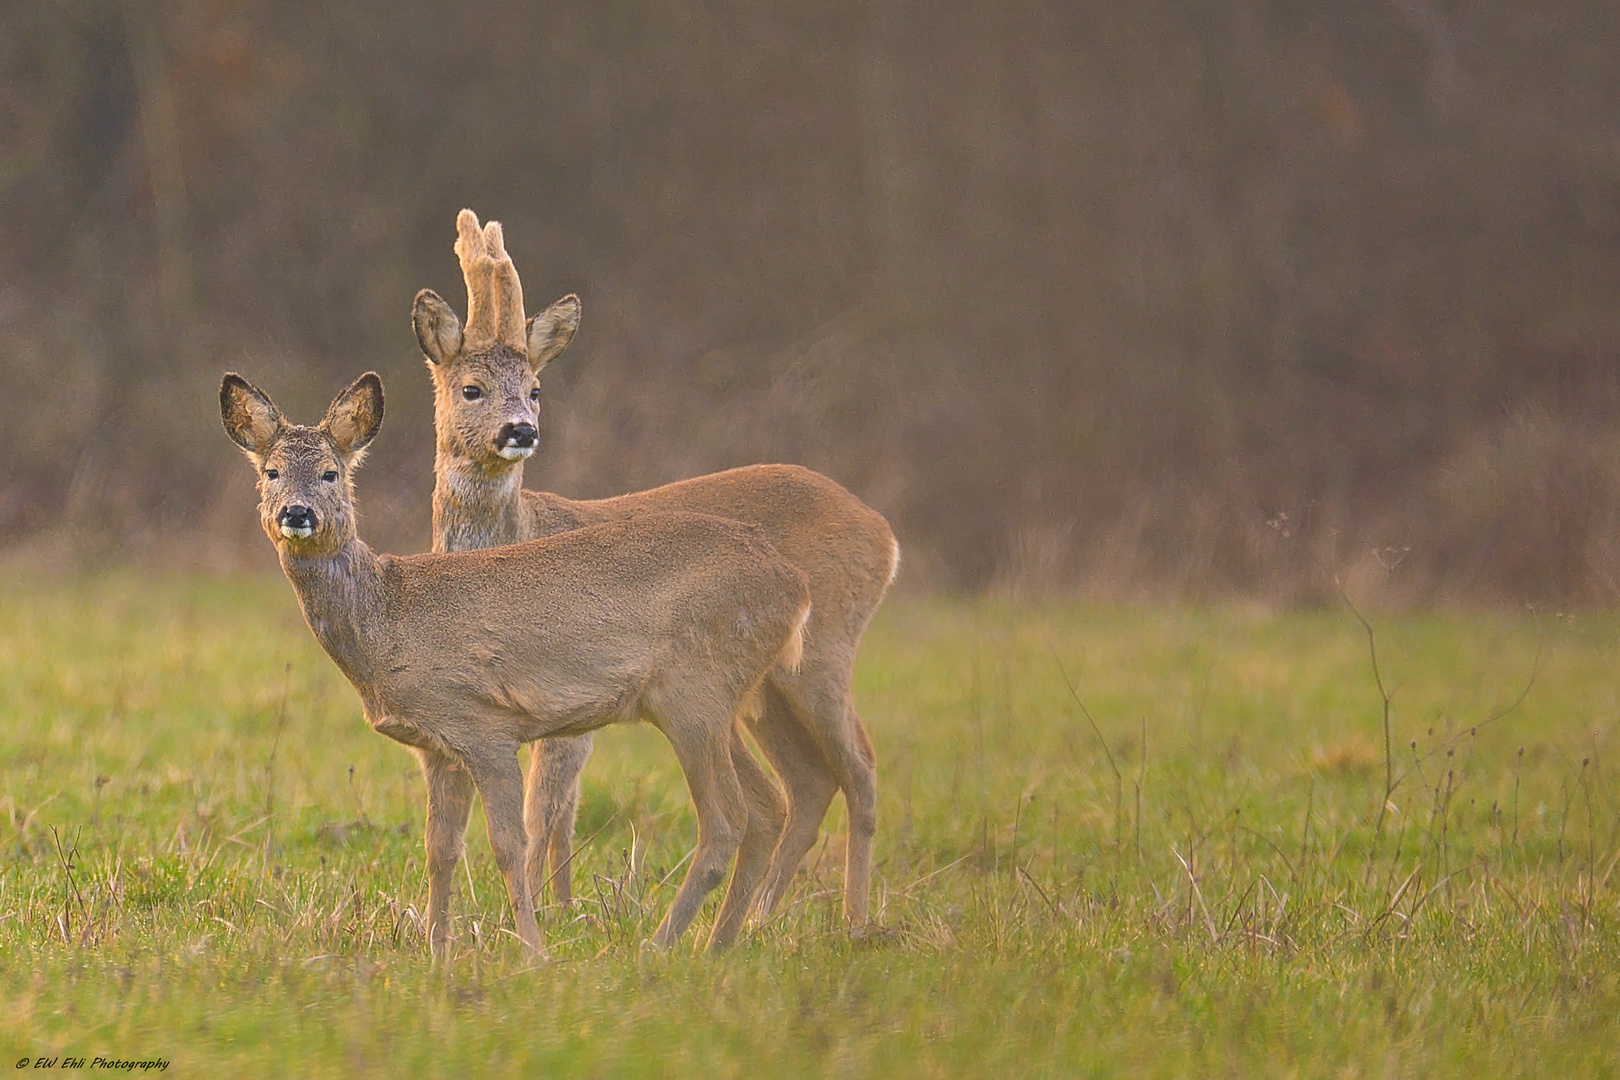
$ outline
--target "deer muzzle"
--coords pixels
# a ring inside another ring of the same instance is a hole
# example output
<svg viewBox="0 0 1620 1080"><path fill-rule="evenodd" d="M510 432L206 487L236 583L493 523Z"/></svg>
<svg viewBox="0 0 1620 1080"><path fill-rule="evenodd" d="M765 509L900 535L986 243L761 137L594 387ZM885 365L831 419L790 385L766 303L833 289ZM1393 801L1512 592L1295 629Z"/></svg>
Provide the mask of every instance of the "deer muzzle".
<svg viewBox="0 0 1620 1080"><path fill-rule="evenodd" d="M301 505L291 504L282 508L277 516L277 525L283 536L290 538L306 538L314 534L317 518L313 509Z"/></svg>
<svg viewBox="0 0 1620 1080"><path fill-rule="evenodd" d="M495 445L500 456L509 460L522 460L532 455L536 448L538 433L534 425L525 421L505 423L500 429L495 438Z"/></svg>

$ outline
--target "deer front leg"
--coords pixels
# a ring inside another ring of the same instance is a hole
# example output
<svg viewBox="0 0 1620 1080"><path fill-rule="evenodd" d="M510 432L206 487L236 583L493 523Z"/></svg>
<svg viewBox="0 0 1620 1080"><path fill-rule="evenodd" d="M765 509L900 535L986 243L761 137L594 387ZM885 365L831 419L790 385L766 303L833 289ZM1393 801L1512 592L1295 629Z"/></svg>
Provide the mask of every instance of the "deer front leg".
<svg viewBox="0 0 1620 1080"><path fill-rule="evenodd" d="M524 821L524 776L517 759L517 743L503 743L466 754L467 767L483 801L491 849L507 887L517 933L527 948L535 954L543 955L525 868L526 837Z"/></svg>
<svg viewBox="0 0 1620 1080"><path fill-rule="evenodd" d="M431 952L436 962L447 962L449 934L448 905L453 873L463 851L463 839L472 803L473 783L468 771L449 756L430 750L417 750L427 787L427 806L424 839L429 882L428 933Z"/></svg>
<svg viewBox="0 0 1620 1080"><path fill-rule="evenodd" d="M536 740L531 746L524 805L527 840L526 866L531 897L537 904L549 875L554 900L566 908L572 900L571 879L572 840L577 813L581 772L591 752L593 740L591 735Z"/></svg>

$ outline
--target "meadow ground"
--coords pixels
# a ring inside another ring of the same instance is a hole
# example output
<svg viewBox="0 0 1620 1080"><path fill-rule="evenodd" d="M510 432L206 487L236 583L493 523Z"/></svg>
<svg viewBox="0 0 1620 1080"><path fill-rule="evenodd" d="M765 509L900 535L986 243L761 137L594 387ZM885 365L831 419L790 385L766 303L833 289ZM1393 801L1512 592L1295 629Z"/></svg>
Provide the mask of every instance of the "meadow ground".
<svg viewBox="0 0 1620 1080"><path fill-rule="evenodd" d="M582 802L577 912L543 913L553 963L531 967L518 948L476 810L458 895L455 958L448 975L431 968L422 939L421 784L409 753L363 726L356 697L312 641L281 579L112 576L8 583L0 596L0 1068L43 1055L172 1060L167 1075L755 1076L1614 1075L1620 1071L1620 617L1552 614L1375 616L1394 772L1387 772L1383 707L1362 627L1345 609L1275 615L1235 608L1113 608L894 600L868 636L856 690L880 757L883 784L872 934L852 942L837 919L842 812L837 806L783 914L724 957L698 954L708 913L670 955L639 950L665 908L696 829L677 768L655 731L616 728L600 736Z"/></svg>

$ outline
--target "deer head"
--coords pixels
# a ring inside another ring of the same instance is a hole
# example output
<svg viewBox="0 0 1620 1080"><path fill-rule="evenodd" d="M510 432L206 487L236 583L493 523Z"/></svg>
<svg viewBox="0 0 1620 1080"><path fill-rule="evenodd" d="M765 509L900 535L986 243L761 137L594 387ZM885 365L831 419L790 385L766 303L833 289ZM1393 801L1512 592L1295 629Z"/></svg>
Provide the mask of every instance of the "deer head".
<svg viewBox="0 0 1620 1080"><path fill-rule="evenodd" d="M220 391L221 416L228 435L244 451L258 473L260 523L279 551L304 557L327 555L339 550L356 535L352 477L382 423L384 406L381 379L368 371L335 398L320 424L310 427L288 423L269 396L236 373L225 374Z"/></svg>
<svg viewBox="0 0 1620 1080"><path fill-rule="evenodd" d="M476 214L464 208L458 216L456 250L467 288L467 320L464 325L445 301L430 289L420 290L413 304L413 326L434 381L438 450L494 471L508 469L528 458L536 449L540 393L538 372L567 347L577 329L581 310L578 298L570 293L525 323L520 279L505 248L501 224L492 221L480 227Z"/></svg>

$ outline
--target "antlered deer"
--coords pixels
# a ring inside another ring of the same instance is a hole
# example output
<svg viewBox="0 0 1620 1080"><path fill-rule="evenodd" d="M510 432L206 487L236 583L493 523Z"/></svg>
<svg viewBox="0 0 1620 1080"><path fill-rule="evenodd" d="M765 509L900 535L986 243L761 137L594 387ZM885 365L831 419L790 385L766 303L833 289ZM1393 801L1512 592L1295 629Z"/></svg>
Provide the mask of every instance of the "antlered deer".
<svg viewBox="0 0 1620 1080"><path fill-rule="evenodd" d="M525 323L520 282L497 221L481 226L472 211L463 209L457 219L457 252L469 296L465 326L439 295L424 288L415 299L412 322L435 384L436 480L433 501L434 551L460 551L525 541L656 510L708 513L751 524L808 578L813 603L802 664L795 674L778 669L768 675L763 708L752 729L787 791L788 819L761 896L767 915L814 842L833 795L842 788L849 812L843 914L857 929L866 923L876 806L876 767L871 743L852 702L850 686L859 639L898 569L899 547L885 519L837 483L808 469L783 465L759 465L708 475L617 498L584 502L522 488L523 461L535 451L540 393L538 372L567 347L579 324L580 301L569 295ZM564 903L570 896L569 860L580 772L591 750L590 736L535 744L527 781L530 883L536 893L545 878L547 853L555 895Z"/></svg>
<svg viewBox="0 0 1620 1080"><path fill-rule="evenodd" d="M351 479L383 419L380 378L368 372L337 397L319 426L290 425L266 395L236 374L225 375L220 392L223 423L258 471L259 515L315 636L359 693L372 728L414 749L425 773L428 795L425 841L429 881L429 940L435 956L445 956L449 889L476 787L483 799L491 848L508 888L518 935L531 950L541 950L524 860L523 775L516 756L519 744L550 736L582 734L609 723L645 719L657 726L675 750L695 804L700 834L690 868L653 940L660 947L674 943L735 857L736 869L709 941L712 949L728 944L742 924L779 836L784 814L780 793L741 740L737 722L753 708L767 671L797 664L810 607L805 577L749 528L733 521L697 514L648 514L513 546L467 553L396 556L375 553L357 536Z"/></svg>

